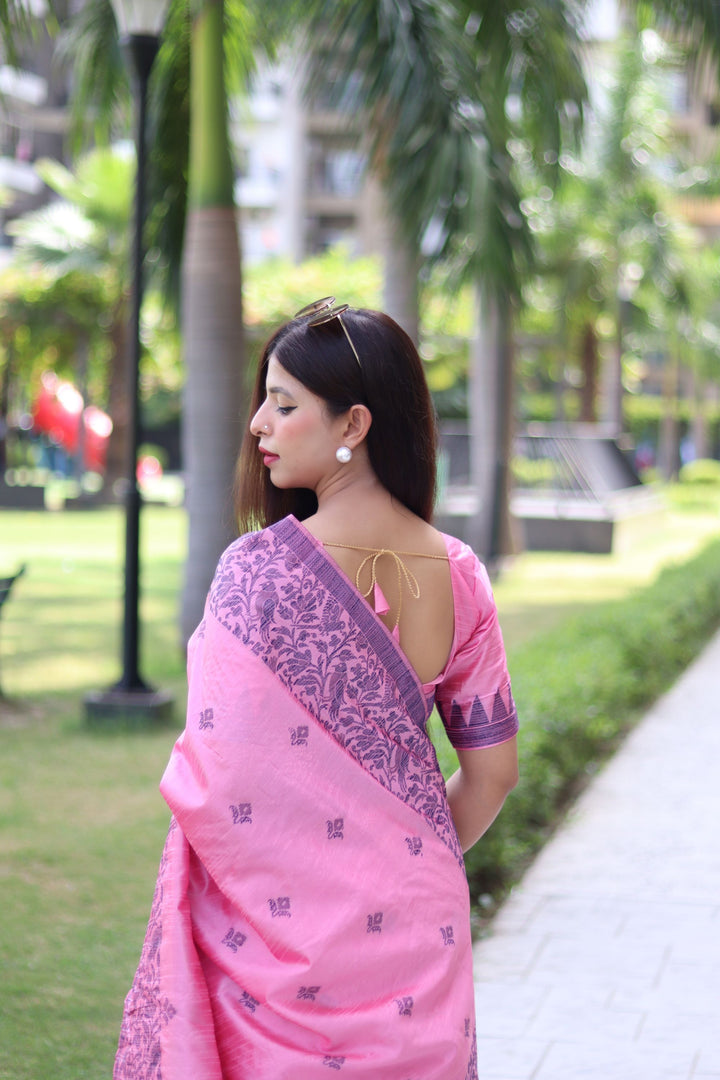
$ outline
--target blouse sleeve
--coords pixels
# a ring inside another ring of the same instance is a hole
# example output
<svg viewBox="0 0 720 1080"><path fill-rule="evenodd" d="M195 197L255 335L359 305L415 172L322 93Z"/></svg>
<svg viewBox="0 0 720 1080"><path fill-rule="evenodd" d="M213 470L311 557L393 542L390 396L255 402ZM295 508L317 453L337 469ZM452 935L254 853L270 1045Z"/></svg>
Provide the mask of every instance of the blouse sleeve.
<svg viewBox="0 0 720 1080"><path fill-rule="evenodd" d="M461 583L455 598L456 638L458 642L454 655L436 693L436 704L452 745L457 749L473 749L494 746L511 738L518 732L518 721L508 673L504 646L491 586L486 570L471 550L462 544L458 577Z"/></svg>

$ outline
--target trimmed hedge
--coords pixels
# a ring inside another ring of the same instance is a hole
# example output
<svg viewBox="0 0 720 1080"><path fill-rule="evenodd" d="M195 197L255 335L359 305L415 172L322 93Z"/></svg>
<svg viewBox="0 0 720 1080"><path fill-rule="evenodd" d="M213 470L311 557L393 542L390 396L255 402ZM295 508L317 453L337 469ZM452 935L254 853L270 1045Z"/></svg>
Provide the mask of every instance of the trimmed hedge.
<svg viewBox="0 0 720 1080"><path fill-rule="evenodd" d="M720 625L720 541L715 541L687 564L666 568L652 585L623 601L603 605L590 614L577 617L518 648L510 657L510 668L521 727L519 742L521 780L489 832L465 857L473 903L482 907L489 897L500 898L539 849L574 796L631 727L640 712L668 688Z"/></svg>
<svg viewBox="0 0 720 1080"><path fill-rule="evenodd" d="M720 485L720 461L708 459L698 459L681 466L678 479L683 484L698 484L711 486Z"/></svg>

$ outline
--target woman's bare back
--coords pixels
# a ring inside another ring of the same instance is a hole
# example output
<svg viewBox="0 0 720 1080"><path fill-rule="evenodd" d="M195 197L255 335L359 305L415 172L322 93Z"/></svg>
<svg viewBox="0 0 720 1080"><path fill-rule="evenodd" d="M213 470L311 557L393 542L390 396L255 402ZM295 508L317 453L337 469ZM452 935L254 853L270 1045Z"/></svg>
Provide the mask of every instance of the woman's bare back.
<svg viewBox="0 0 720 1080"><path fill-rule="evenodd" d="M444 670L452 647L454 628L454 609L451 577L445 542L441 533L423 520L403 510L378 518L364 515L360 505L352 521L331 520L318 513L302 524L325 546L327 553L358 588L390 631L397 625L400 647L422 683L430 683ZM382 612L382 597L387 601L388 611Z"/></svg>

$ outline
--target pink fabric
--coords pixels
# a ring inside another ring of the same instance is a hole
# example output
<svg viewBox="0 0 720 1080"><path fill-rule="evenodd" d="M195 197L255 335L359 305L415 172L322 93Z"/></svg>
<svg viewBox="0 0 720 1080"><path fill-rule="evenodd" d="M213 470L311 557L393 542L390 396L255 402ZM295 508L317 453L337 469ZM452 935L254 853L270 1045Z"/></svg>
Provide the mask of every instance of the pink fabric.
<svg viewBox="0 0 720 1080"><path fill-rule="evenodd" d="M306 1080L332 1075L390 1080L475 1080L477 1074L468 890L461 857L434 751L425 731L433 691L422 687L385 626L323 550L294 518L239 540L222 556L203 619L190 645L188 717L160 786L173 814L141 959L126 1005L114 1080ZM460 651L466 635L462 626L455 639Z"/></svg>
<svg viewBox="0 0 720 1080"><path fill-rule="evenodd" d="M474 749L500 744L518 732L518 720L510 684L503 641L487 571L468 546L455 538L447 536L446 540L452 573L455 611L455 639L450 659L435 688L435 703L446 727L450 741L458 749Z"/></svg>

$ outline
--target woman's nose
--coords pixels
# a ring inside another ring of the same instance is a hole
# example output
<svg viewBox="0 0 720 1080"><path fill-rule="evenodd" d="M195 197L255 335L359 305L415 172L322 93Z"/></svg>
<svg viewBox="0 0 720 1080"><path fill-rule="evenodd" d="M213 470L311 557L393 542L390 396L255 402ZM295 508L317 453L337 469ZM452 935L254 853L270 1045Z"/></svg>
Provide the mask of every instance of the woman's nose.
<svg viewBox="0 0 720 1080"><path fill-rule="evenodd" d="M250 425L250 430L252 435L259 437L268 430L268 425L263 422L263 410L261 407L252 419Z"/></svg>

